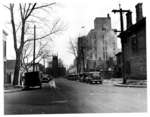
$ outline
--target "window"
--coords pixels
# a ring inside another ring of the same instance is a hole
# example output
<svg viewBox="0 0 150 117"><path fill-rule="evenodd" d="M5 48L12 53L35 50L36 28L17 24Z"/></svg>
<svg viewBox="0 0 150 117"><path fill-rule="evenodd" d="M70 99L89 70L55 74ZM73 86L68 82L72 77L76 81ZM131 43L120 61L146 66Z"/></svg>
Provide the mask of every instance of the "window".
<svg viewBox="0 0 150 117"><path fill-rule="evenodd" d="M6 41L3 41L3 52L5 58L6 56Z"/></svg>
<svg viewBox="0 0 150 117"><path fill-rule="evenodd" d="M136 34L135 36L134 34L131 38L131 47L133 52L136 52L138 48L138 43Z"/></svg>

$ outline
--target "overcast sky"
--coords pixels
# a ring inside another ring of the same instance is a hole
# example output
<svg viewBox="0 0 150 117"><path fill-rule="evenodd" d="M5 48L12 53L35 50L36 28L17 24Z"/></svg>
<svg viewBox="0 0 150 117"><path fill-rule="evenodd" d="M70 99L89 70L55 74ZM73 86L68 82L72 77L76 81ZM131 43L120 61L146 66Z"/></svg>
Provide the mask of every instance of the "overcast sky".
<svg viewBox="0 0 150 117"><path fill-rule="evenodd" d="M66 24L67 24L67 28L62 34L58 35L52 43L53 51L53 53L58 53L59 59L60 57L63 61L65 65L69 65L73 63L74 56L70 54L68 49L69 45L68 44L69 38L71 39L75 39L79 36L81 36L87 34L93 27L94 23L94 19L97 17L107 17L108 12L109 13L111 18L112 26L112 28L115 28L120 29L120 25L119 14L113 14L112 11L111 13L112 9L118 9L119 7L119 3L120 3L122 8L125 9L130 9L133 13L132 12L133 18L133 23L135 23L135 6L138 2L142 2L143 4L143 15L145 16L146 7L145 9L146 4L145 1L147 0L42 0L42 2L47 2L45 3L56 1L57 5L57 6L53 11L57 16L61 18L62 21ZM8 47L7 56L8 59L14 59L15 57L15 53L14 55L13 48L12 39L10 39L8 43ZM4 21L7 20L8 22L9 15L7 11L3 16L4 16ZM118 46L120 49L120 45L118 42ZM86 28L81 28L83 26ZM7 0L7 2L11 2L9 1ZM31 3L32 0L30 0ZM8 9L3 9L6 10Z"/></svg>

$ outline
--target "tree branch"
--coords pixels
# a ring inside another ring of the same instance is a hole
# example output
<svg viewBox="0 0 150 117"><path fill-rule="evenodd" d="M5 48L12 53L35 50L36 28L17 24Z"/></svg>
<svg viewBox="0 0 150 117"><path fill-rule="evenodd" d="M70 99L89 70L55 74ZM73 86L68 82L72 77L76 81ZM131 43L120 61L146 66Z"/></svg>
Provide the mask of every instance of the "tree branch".
<svg viewBox="0 0 150 117"><path fill-rule="evenodd" d="M32 7L28 12L27 14L26 12L25 20L27 20L27 19L31 14L35 8L36 4L35 2Z"/></svg>
<svg viewBox="0 0 150 117"><path fill-rule="evenodd" d="M56 2L53 2L53 3L40 6L34 8L36 9L40 9L41 8L50 6L56 4Z"/></svg>
<svg viewBox="0 0 150 117"><path fill-rule="evenodd" d="M20 10L21 20L24 20L23 12L22 11L22 6L20 2L19 7L20 5Z"/></svg>
<svg viewBox="0 0 150 117"><path fill-rule="evenodd" d="M56 28L58 24L60 21L60 19L58 19L53 25L53 27L52 27L50 32L47 34L43 36L36 38L36 40L40 40L45 38L51 35L59 32L63 30L64 29L58 28ZM29 39L25 41L25 43L35 40L33 39ZM51 38L51 40L52 40L52 39Z"/></svg>
<svg viewBox="0 0 150 117"><path fill-rule="evenodd" d="M70 39L69 44L70 46L69 51L70 49L69 53L73 54L76 58L77 56L77 43L75 41L73 45L73 43ZM74 46L74 44L75 44L75 45Z"/></svg>
<svg viewBox="0 0 150 117"><path fill-rule="evenodd" d="M10 10L10 7L7 6L3 4L4 7Z"/></svg>
<svg viewBox="0 0 150 117"><path fill-rule="evenodd" d="M26 11L25 15L26 17L30 9L31 4L30 2Z"/></svg>

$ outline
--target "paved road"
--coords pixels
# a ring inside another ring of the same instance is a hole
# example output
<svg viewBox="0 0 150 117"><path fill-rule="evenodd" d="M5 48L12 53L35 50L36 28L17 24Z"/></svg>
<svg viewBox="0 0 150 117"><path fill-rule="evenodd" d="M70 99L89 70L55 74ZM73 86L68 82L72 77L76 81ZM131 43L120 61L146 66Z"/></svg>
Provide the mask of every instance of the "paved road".
<svg viewBox="0 0 150 117"><path fill-rule="evenodd" d="M5 105L5 114L38 114L63 113L98 113L125 112L146 112L147 110L147 89L145 88L133 88L117 87L113 86L110 82L108 84L107 82L102 85L92 85L75 81L71 81L61 78L56 80L57 89L50 89L48 85L49 84L43 84L43 89L39 89L27 91L14 92L10 93L5 93L5 101L4 99Z"/></svg>

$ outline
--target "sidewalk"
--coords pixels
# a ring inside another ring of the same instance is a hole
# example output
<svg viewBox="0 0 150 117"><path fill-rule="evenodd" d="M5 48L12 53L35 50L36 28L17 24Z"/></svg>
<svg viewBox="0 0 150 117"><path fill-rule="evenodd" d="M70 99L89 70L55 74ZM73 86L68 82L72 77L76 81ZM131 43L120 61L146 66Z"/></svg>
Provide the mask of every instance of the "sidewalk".
<svg viewBox="0 0 150 117"><path fill-rule="evenodd" d="M20 86L14 86L11 84L4 84L4 93L16 92L21 91L22 91L22 87Z"/></svg>
<svg viewBox="0 0 150 117"><path fill-rule="evenodd" d="M147 80L130 80L132 79L127 80L127 83L126 84L122 84L122 81L118 79L119 80L115 79L112 79L113 83L114 81L114 86L123 87L129 87L142 88L147 88Z"/></svg>

